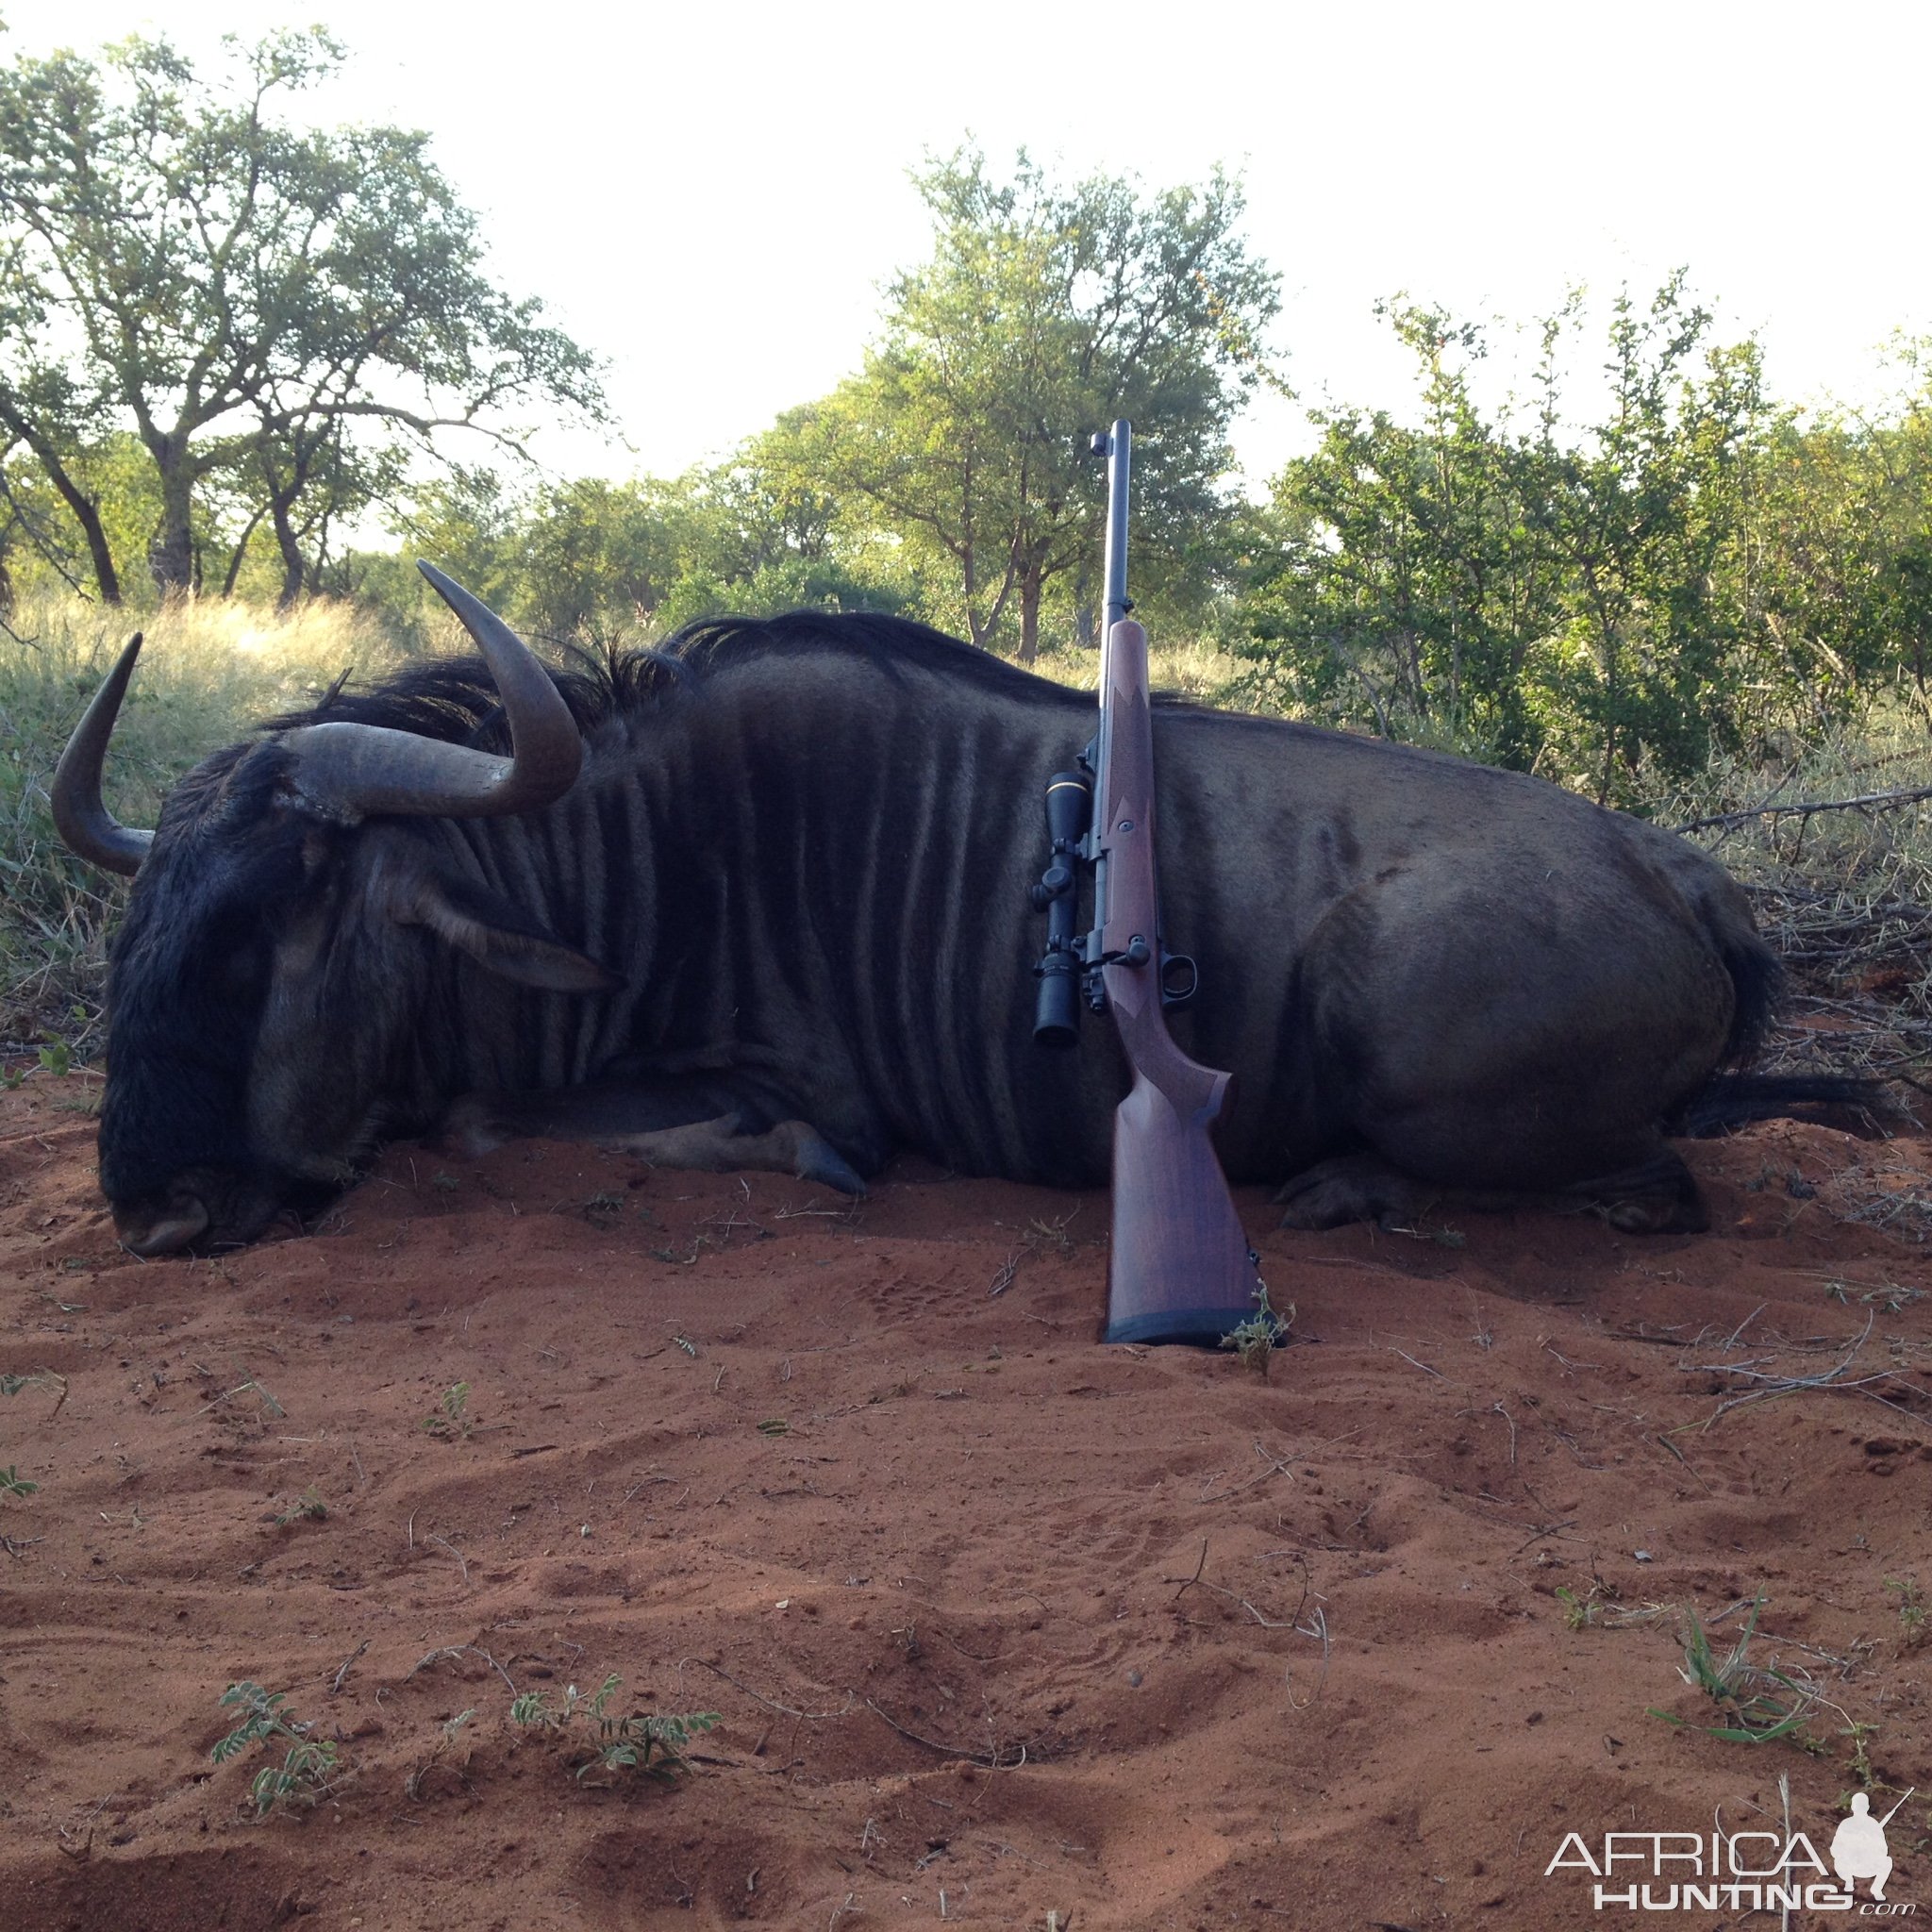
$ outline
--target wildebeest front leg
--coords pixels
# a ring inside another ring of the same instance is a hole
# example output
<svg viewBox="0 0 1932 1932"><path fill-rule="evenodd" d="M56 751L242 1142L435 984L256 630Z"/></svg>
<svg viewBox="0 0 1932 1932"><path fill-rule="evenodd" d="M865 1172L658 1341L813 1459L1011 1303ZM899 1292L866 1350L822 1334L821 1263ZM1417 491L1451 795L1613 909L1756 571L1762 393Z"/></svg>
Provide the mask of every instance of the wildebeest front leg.
<svg viewBox="0 0 1932 1932"><path fill-rule="evenodd" d="M808 1121L790 1115L784 1104L768 1096L749 1097L720 1077L669 1077L659 1080L610 1083L551 1092L471 1094L454 1102L441 1124L441 1137L466 1155L476 1157L512 1139L531 1137L596 1142L658 1166L718 1172L762 1170L790 1174L856 1196L865 1193L864 1179Z"/></svg>

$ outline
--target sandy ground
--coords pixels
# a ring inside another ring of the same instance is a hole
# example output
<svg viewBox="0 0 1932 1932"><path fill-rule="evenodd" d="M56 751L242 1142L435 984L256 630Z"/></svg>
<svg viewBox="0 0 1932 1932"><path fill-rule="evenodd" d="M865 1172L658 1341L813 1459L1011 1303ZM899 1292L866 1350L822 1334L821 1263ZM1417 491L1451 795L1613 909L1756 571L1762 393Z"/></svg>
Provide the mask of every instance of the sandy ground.
<svg viewBox="0 0 1932 1932"><path fill-rule="evenodd" d="M0 1497L0 1926L38 1928L613 1928L751 1921L832 1932L879 1925L1382 1928L1739 1924L1746 1911L1599 1912L1576 1861L1545 1875L1567 1835L1785 1828L1824 1846L1861 1774L1892 1818L1890 1898L1932 1912L1932 1653L1902 1584L1932 1593L1932 1274L1924 1251L1847 1213L1932 1187L1932 1147L1779 1123L1689 1150L1715 1210L1709 1236L1633 1240L1590 1221L1473 1216L1452 1228L1285 1236L1258 1194L1241 1204L1296 1336L1264 1380L1227 1354L1101 1347L1106 1201L895 1169L858 1211L804 1183L643 1171L589 1149L524 1143L474 1165L403 1146L317 1230L215 1259L140 1263L118 1252L93 1184L85 1082L37 1074L0 1100L0 1372L53 1376L0 1397L0 1462L40 1488ZM618 1672L616 1712L719 1713L675 1786L575 1769L583 1739L512 1724L511 1694L594 1687ZM1678 1674L1687 1605L1729 1646L1762 1596L1752 1658L1816 1690L1809 1745L1725 1741L1650 1713L1724 1721ZM258 1751L217 1768L224 1688L244 1678L276 1690L340 1758L319 1800L253 1822ZM1830 1376L1827 1385L1725 1408L1763 1379Z"/></svg>

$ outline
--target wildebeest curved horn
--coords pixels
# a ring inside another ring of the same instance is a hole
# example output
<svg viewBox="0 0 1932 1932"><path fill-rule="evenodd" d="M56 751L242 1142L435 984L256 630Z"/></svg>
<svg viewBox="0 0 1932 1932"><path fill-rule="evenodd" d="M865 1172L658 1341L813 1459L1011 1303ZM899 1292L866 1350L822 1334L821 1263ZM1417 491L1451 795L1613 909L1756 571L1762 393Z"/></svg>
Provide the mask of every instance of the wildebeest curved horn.
<svg viewBox="0 0 1932 1932"><path fill-rule="evenodd" d="M295 782L304 795L361 816L376 814L481 817L523 812L549 804L572 788L581 768L582 740L567 705L541 663L505 623L471 593L425 561L417 566L463 624L484 655L496 683L513 748L508 758L386 727L345 722L299 726L283 734L279 742L296 757Z"/></svg>
<svg viewBox="0 0 1932 1932"><path fill-rule="evenodd" d="M59 838L76 855L103 868L127 875L136 874L151 844L153 832L123 826L104 806L100 790L104 758L143 638L136 633L94 695L58 760L50 790L51 811Z"/></svg>

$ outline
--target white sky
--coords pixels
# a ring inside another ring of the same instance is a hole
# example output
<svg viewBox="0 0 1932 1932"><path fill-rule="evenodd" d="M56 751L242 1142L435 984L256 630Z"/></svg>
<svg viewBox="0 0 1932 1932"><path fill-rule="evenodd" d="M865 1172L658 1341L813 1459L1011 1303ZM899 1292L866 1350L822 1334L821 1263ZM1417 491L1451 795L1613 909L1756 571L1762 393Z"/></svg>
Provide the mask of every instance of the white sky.
<svg viewBox="0 0 1932 1932"><path fill-rule="evenodd" d="M1795 8L1695 0L1467 0L1431 5L1171 0L1160 6L980 0L941 8L860 0L603 8L571 0L430 8L401 0L0 0L13 48L38 51L164 30L195 53L223 32L325 20L355 57L318 118L393 121L432 130L436 158L484 221L498 275L610 361L608 386L627 447L552 429L535 446L549 468L668 474L725 448L856 367L891 273L924 257L929 231L906 169L972 132L997 161L1021 143L1070 173L1129 169L1155 188L1203 176L1217 159L1245 173L1252 243L1285 275L1278 344L1304 396L1391 405L1405 392L1406 365L1370 312L1374 298L1405 290L1466 315L1528 321L1580 280L1606 293L1625 278L1644 296L1680 261L1734 328L1763 332L1775 392L1797 399L1877 392L1877 345L1895 328L1932 333L1925 98L1932 6L1872 0ZM1275 401L1255 410L1237 440L1251 479L1267 475L1302 439L1298 411Z"/></svg>

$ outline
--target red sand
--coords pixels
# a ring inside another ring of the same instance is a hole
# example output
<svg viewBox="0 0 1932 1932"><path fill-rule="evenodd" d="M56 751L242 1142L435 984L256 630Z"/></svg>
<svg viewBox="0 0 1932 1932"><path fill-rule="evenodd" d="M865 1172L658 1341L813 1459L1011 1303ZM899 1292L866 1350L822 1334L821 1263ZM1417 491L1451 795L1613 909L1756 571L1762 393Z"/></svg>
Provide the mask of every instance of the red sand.
<svg viewBox="0 0 1932 1932"><path fill-rule="evenodd" d="M317 1231L215 1259L141 1263L118 1252L94 1186L82 1082L37 1076L0 1101L0 1371L65 1376L0 1399L0 1458L41 1488L0 1500L7 1646L0 1657L0 1926L38 1928L601 1928L752 1921L827 1931L882 1925L1328 1928L1739 1924L1744 1912L1597 1913L1587 1872L1544 1873L1567 1833L1783 1828L1829 1843L1863 1724L1874 1779L1918 1791L1891 1823L1891 1898L1932 1910L1932 1643L1912 1644L1888 1577L1932 1587L1932 1304L1924 1252L1842 1217L1842 1185L1924 1187L1932 1149L1780 1123L1688 1151L1712 1199L1711 1235L1644 1240L1555 1217L1468 1217L1453 1238L1280 1234L1259 1195L1241 1202L1297 1340L1264 1382L1227 1354L1101 1347L1106 1201L894 1169L858 1211L800 1182L647 1172L588 1149L525 1142L474 1165L404 1146ZM1710 1616L1763 1594L1754 1657L1816 1681L1815 1753L1673 1729L1646 1707L1715 1723L1716 1707L1681 1683L1678 1606ZM578 1783L567 1746L509 1724L511 1691L595 1685L618 1671L626 1707L723 1714L676 1788ZM341 1748L336 1785L314 1807L255 1824L247 1788L262 1758L211 1765L231 1681L261 1681ZM1818 1375L1854 1347L1871 1393L1822 1389L1715 1414L1741 1370ZM457 1382L471 1390L458 1432L423 1426ZM1610 1613L1597 1628L1568 1628L1559 1586ZM311 1491L328 1513L277 1524Z"/></svg>

